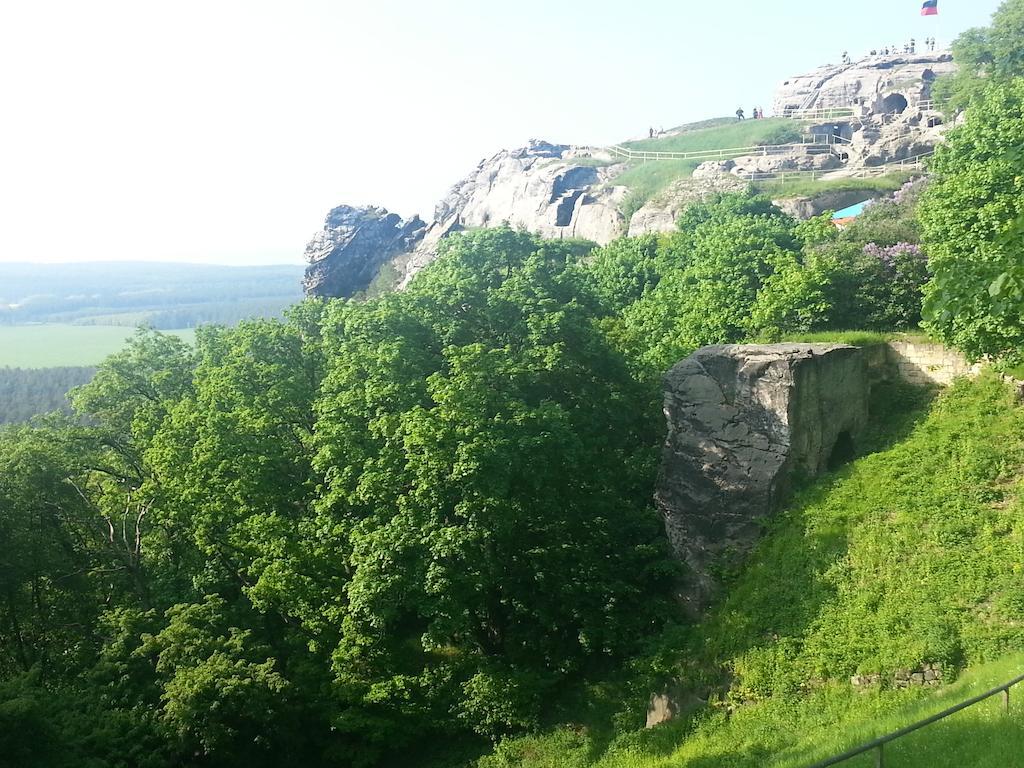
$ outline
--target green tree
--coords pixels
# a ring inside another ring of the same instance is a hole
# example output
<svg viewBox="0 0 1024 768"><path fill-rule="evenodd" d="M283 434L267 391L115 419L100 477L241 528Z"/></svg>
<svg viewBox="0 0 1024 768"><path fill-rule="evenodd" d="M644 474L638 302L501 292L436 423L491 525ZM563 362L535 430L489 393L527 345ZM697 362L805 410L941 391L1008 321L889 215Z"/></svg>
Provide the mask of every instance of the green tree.
<svg viewBox="0 0 1024 768"><path fill-rule="evenodd" d="M1019 361L1024 347L1024 321L1019 279L1022 256L1020 240L1012 235L1017 221L1024 215L1024 182L1019 148L1024 144L1024 78L1004 85L991 85L983 98L970 108L964 125L950 132L947 143L938 149L933 167L937 177L921 200L920 215L933 278L926 288L925 317L930 331L975 359L985 355Z"/></svg>
<svg viewBox="0 0 1024 768"><path fill-rule="evenodd" d="M989 27L973 28L961 34L953 44L954 59L957 63L957 73L940 79L935 85L934 94L937 99L948 100L950 111L959 111L982 97L987 86L993 83L1005 83L1015 78L1024 76L1024 0L1005 0L994 14Z"/></svg>
<svg viewBox="0 0 1024 768"><path fill-rule="evenodd" d="M596 330L601 304L570 265L579 257L572 249L502 228L453 238L436 264L416 278L407 292L365 304L333 303L324 327L329 359L316 432L317 466L328 481L321 508L324 524L345 530L352 546L345 565L350 571L343 636L334 655L338 679L345 689L381 714L403 715L406 722L451 708L480 731L493 734L536 721L543 691L598 660L620 658L637 636L655 623L662 605L657 580L667 566L656 520L648 506L655 435L646 391L633 382L624 363ZM508 697L500 711L485 692Z"/></svg>

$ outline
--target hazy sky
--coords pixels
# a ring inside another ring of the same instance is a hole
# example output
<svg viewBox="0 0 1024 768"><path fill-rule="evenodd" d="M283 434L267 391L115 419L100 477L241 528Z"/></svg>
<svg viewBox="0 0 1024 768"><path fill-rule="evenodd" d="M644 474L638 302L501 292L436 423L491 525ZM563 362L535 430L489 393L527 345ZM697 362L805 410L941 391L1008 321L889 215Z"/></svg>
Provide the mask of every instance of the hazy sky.
<svg viewBox="0 0 1024 768"><path fill-rule="evenodd" d="M919 0L858 0L830 3L771 0L614 0L420 0L198 0L0 0L0 261L135 259L257 263L300 261L303 248L333 205L371 203L430 219L435 201L483 158L536 137L564 143L607 144L642 134L650 126L672 126L759 105L768 107L775 84L787 76L876 47L934 34L946 41L968 27L987 23L999 0L940 0L939 18L921 18Z"/></svg>

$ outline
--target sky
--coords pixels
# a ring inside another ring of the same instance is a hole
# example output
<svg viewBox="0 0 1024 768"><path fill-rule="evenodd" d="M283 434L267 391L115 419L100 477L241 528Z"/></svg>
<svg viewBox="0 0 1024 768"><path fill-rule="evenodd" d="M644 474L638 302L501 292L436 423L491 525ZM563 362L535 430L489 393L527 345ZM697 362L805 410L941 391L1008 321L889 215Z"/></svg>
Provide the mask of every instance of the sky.
<svg viewBox="0 0 1024 768"><path fill-rule="evenodd" d="M774 87L788 77L853 54L934 34L942 44L966 28L987 24L999 0L939 0L940 16L921 18L919 0L865 0L828 4L774 0L558 0L276 0L0 0L0 261L168 260L230 264L301 263L304 247L336 204L375 205L431 220L434 204L482 159L535 138L578 145L605 145L671 126L770 104Z"/></svg>

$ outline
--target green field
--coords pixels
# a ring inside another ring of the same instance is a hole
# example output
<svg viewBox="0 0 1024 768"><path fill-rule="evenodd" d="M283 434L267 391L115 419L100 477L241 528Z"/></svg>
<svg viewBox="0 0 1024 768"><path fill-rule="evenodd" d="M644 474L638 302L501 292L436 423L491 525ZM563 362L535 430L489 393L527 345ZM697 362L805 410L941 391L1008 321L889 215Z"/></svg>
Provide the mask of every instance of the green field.
<svg viewBox="0 0 1024 768"><path fill-rule="evenodd" d="M0 367L40 368L60 366L84 366L97 364L110 354L119 350L134 332L133 328L113 326L94 326L55 324L0 326ZM167 331L191 343L194 337L194 329Z"/></svg>

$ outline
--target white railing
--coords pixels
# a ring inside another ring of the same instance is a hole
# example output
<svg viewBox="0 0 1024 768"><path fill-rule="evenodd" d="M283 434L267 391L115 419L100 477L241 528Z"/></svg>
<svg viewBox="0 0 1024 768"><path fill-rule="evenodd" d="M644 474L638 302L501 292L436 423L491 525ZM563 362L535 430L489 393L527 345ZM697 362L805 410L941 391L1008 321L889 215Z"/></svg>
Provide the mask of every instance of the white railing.
<svg viewBox="0 0 1024 768"><path fill-rule="evenodd" d="M799 149L805 149L810 153L813 147L818 147L822 152L829 151L832 137L824 135L815 135L793 143L774 145L757 145L741 147L675 152L669 151L635 150L617 144L606 148L609 153L630 161L665 160L703 160L726 159L747 155L764 156L789 153Z"/></svg>
<svg viewBox="0 0 1024 768"><path fill-rule="evenodd" d="M883 176L896 172L920 169L924 167L924 159L932 155L934 151L930 151L905 159L891 162L877 166L843 171L843 169L786 170L740 174L735 174L738 179L749 181L778 181L784 183L787 178L793 179L797 178L811 180L821 179L842 170L844 175L840 178L871 178Z"/></svg>
<svg viewBox="0 0 1024 768"><path fill-rule="evenodd" d="M851 107L836 107L834 108L791 108L785 109L777 116L797 120L825 120L846 117L854 117L857 113L857 108Z"/></svg>

